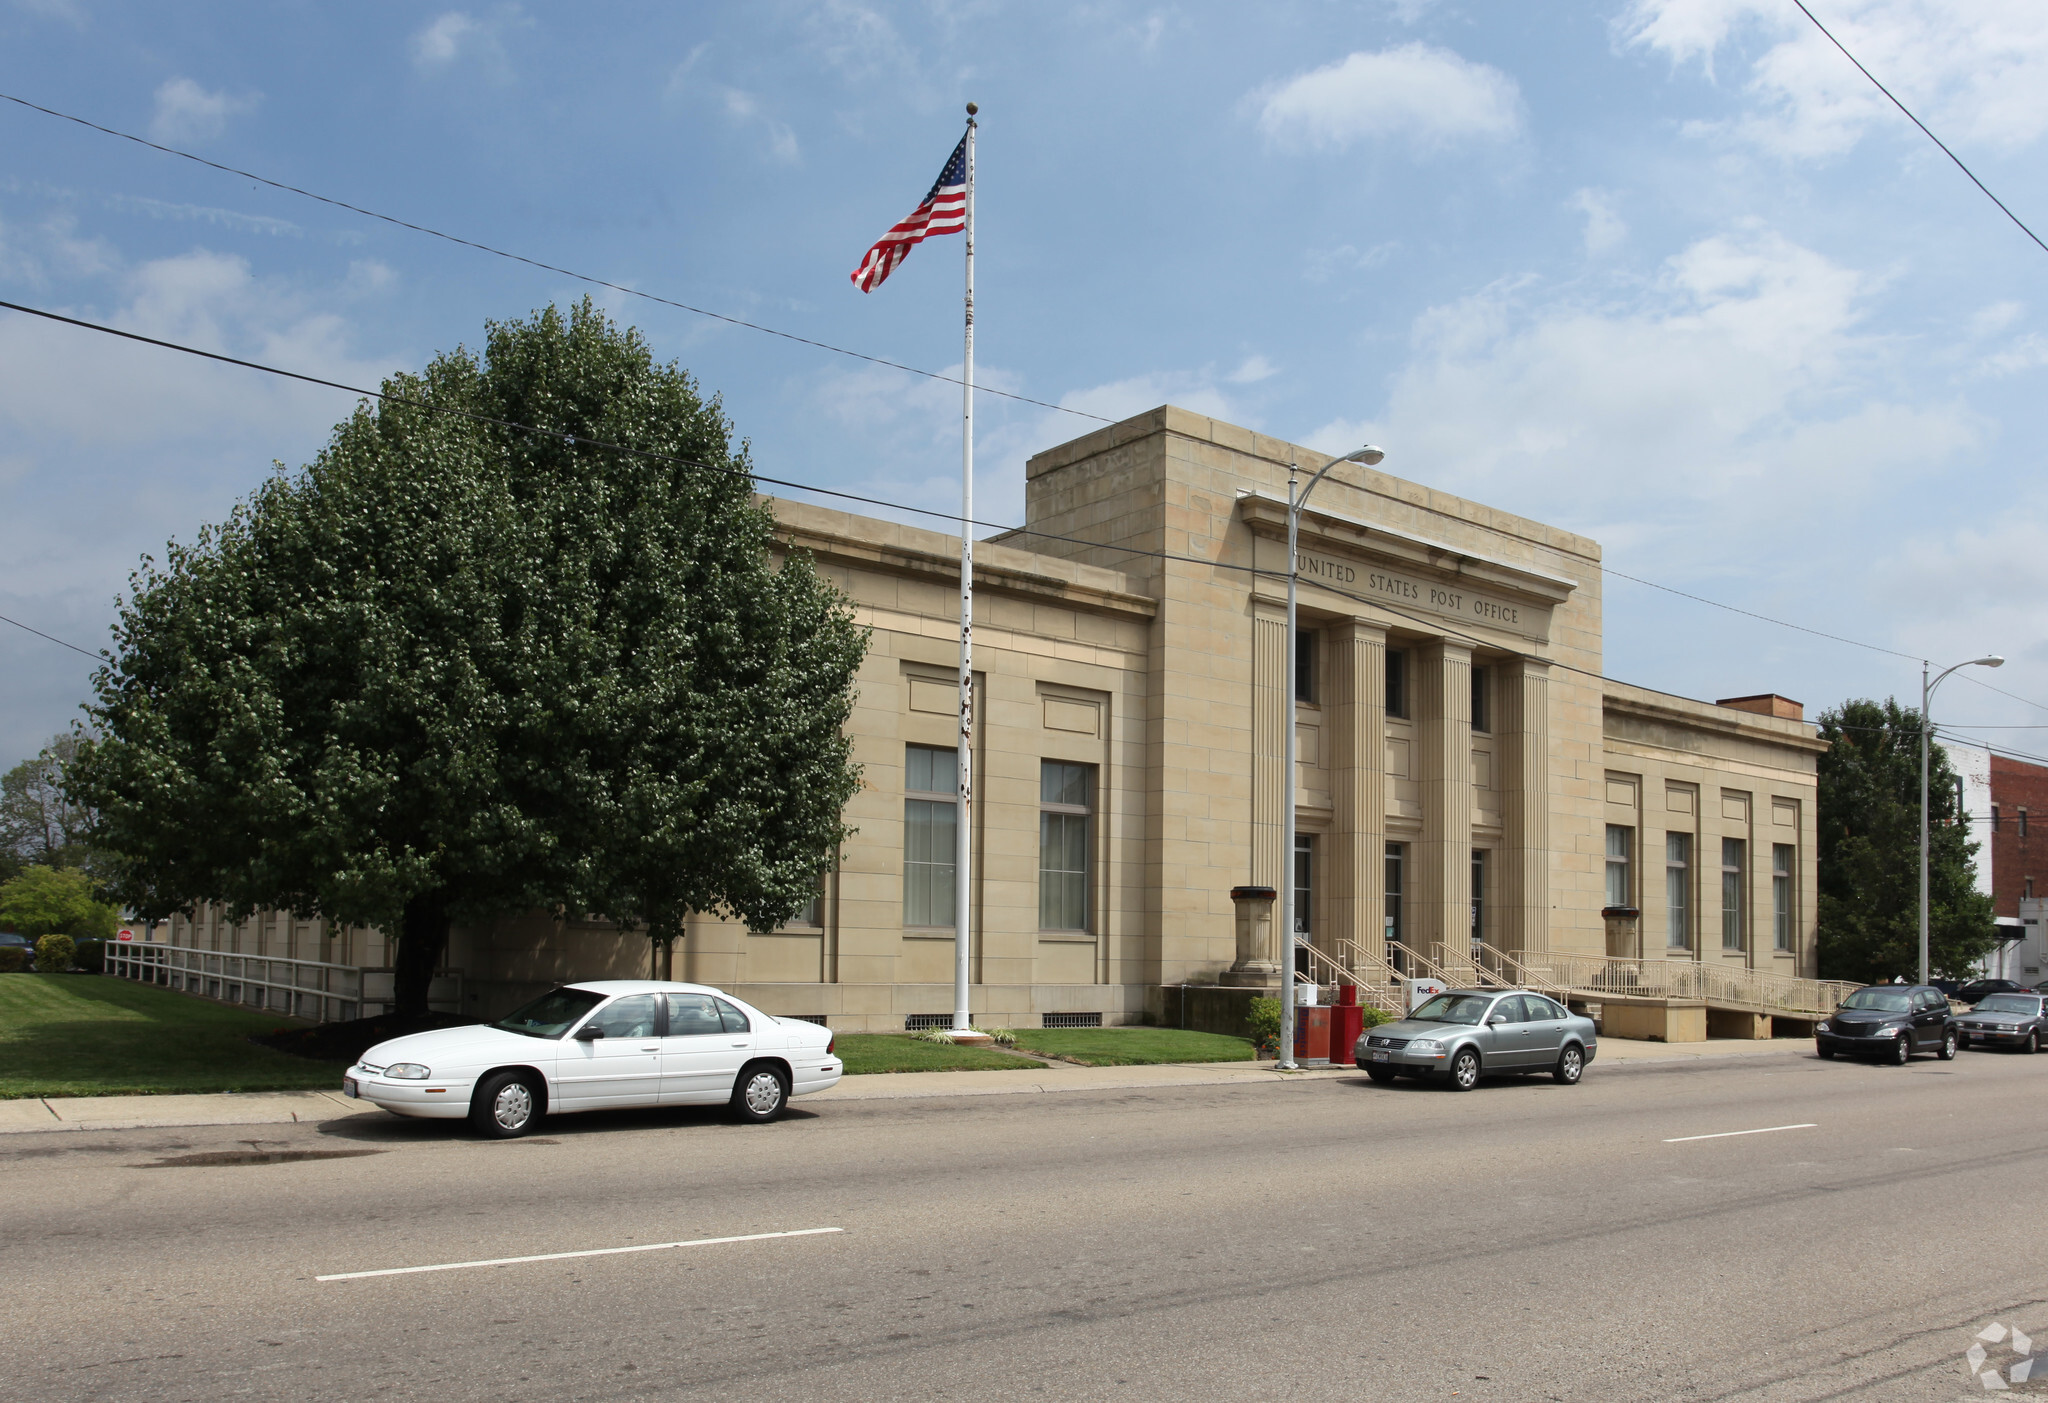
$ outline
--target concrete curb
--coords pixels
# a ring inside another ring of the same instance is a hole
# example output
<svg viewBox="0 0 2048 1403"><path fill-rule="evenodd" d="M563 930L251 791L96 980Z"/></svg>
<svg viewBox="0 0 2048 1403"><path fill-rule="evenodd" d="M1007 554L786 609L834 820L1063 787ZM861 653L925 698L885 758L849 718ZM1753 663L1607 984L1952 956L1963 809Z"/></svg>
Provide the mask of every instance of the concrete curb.
<svg viewBox="0 0 2048 1403"><path fill-rule="evenodd" d="M830 1090L804 1097L802 1104L1184 1087L1261 1085L1359 1074L1350 1064L1278 1072L1270 1061L1101 1067L1054 1064L1035 1074L1020 1070L894 1073L847 1076ZM28 1098L0 1101L0 1134L327 1122L356 1116L385 1114L375 1107L345 1098L336 1091L317 1091L71 1098ZM1663 1067L1707 1061L1728 1062L1761 1055L1811 1052L1810 1042L1789 1040L1664 1044L1602 1038L1593 1066L1604 1071L1616 1067Z"/></svg>

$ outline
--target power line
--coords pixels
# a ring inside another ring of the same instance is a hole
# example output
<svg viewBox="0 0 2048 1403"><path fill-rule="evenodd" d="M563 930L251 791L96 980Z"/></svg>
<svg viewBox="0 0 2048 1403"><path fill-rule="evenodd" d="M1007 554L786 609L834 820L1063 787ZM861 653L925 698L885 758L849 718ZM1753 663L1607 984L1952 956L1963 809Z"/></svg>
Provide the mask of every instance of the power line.
<svg viewBox="0 0 2048 1403"><path fill-rule="evenodd" d="M1757 613L1633 576L1607 567L1603 564L1599 567L1604 574L1616 576L1655 589L1750 618L1853 646L1912 661L1924 661L1917 656L1847 638Z"/></svg>
<svg viewBox="0 0 2048 1403"><path fill-rule="evenodd" d="M1956 674L1964 680L1983 689L2022 703L2038 711L2048 712L2048 706L2014 694L1982 681L1966 672Z"/></svg>
<svg viewBox="0 0 2048 1403"><path fill-rule="evenodd" d="M1896 107L1910 120L2024 233L2044 251L2048 251L2048 245L1977 177L1974 172L1848 50L1818 19L1802 0L1792 1L1824 36Z"/></svg>
<svg viewBox="0 0 2048 1403"><path fill-rule="evenodd" d="M960 378L918 368L688 304L472 240L314 192L159 143L2 92L0 99L86 128L279 190L425 235L592 285L822 350L955 385L966 383ZM1104 416L977 384L976 391L1108 424L1117 422Z"/></svg>
<svg viewBox="0 0 2048 1403"><path fill-rule="evenodd" d="M9 624L98 661L102 655L57 637L13 618L0 615L0 621Z"/></svg>
<svg viewBox="0 0 2048 1403"><path fill-rule="evenodd" d="M746 475L751 481L956 522L963 520L956 515L856 493L773 477L727 465L706 463L504 419L347 384L120 329L1 299L0 308L85 330L377 400L559 440L581 447L626 454L704 470ZM962 528L981 526L1039 539L1060 541L1126 556L1165 560L1266 576L1278 576L1281 572L1168 552L1110 545L1075 536L969 519ZM1762 621L1899 657L1910 656L1743 610L1624 574L1633 581ZM1482 647L1495 647L1490 641L1447 629L1442 621L1408 613L1376 599L1324 584L1320 588ZM1518 657L1536 660L1606 682L1606 675L1531 654L1514 653ZM28 630L90 656L100 656L32 628Z"/></svg>

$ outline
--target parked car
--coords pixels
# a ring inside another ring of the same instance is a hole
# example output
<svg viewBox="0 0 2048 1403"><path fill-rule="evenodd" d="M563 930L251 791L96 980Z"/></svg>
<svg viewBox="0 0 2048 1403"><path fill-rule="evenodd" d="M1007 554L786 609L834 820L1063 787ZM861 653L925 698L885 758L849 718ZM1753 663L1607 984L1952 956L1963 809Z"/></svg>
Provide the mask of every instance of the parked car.
<svg viewBox="0 0 2048 1403"><path fill-rule="evenodd" d="M1959 1044L1956 1020L1941 990L1925 985L1875 985L1849 993L1830 1017L1814 1025L1818 1056L1828 1060L1839 1054L1881 1057L1901 1066L1916 1052L1933 1052L1945 1061L1954 1058Z"/></svg>
<svg viewBox="0 0 2048 1403"><path fill-rule="evenodd" d="M479 1133L497 1139L525 1135L547 1114L625 1107L725 1104L742 1120L761 1122L780 1116L790 1097L829 1088L843 1072L830 1031L812 1022L778 1019L710 986L656 981L589 981L557 987L494 1023L439 1029L393 1039L370 1048L344 1078L343 1092L404 1116L469 1120Z"/></svg>
<svg viewBox="0 0 2048 1403"><path fill-rule="evenodd" d="M10 949L23 951L20 963L16 966L17 970L26 971L32 968L34 956L34 941L13 931L0 932L0 950Z"/></svg>
<svg viewBox="0 0 2048 1403"><path fill-rule="evenodd" d="M1928 982L1930 986L1940 990L1948 999L1955 1000L1963 982L1950 979L1936 978L1931 978Z"/></svg>
<svg viewBox="0 0 2048 1403"><path fill-rule="evenodd" d="M1957 1019L1960 1044L2012 1048L2030 1054L2038 1051L2048 1036L2048 997L2032 992L2017 993L1997 992L1986 995L1969 1013Z"/></svg>
<svg viewBox="0 0 2048 1403"><path fill-rule="evenodd" d="M1354 1063L1376 1083L1388 1084L1401 1074L1436 1080L1455 1091L1470 1090L1482 1076L1498 1073L1549 1072L1558 1083L1575 1085L1597 1051L1596 1028L1590 1019L1572 1013L1542 994L1518 990L1450 990L1431 997L1405 1019L1374 1028L1360 1036L1354 1048Z"/></svg>
<svg viewBox="0 0 2048 1403"><path fill-rule="evenodd" d="M1951 996L1955 1001L1973 1006L1990 993L2021 993L2030 992L2025 986L2011 980L1986 978L1972 981L1963 985Z"/></svg>

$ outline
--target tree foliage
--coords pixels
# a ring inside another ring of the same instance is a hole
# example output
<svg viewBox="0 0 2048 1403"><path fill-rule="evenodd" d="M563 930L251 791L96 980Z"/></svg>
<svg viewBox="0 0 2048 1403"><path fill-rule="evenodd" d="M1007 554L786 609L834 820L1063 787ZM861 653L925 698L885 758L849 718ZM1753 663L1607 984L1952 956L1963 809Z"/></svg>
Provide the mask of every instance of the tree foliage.
<svg viewBox="0 0 2048 1403"><path fill-rule="evenodd" d="M865 640L841 598L799 553L774 567L771 514L757 501L727 420L678 367L657 365L637 332L617 330L589 303L489 327L482 359L460 349L385 384L388 400L358 409L302 473L275 476L221 524L138 572L90 713L101 737L81 744L69 792L96 809L116 888L145 915L216 900L237 914L272 905L397 932L400 1008L419 1010L450 924L545 908L597 913L668 937L686 910L729 912L760 928L784 922L807 900L813 875L845 834L839 815L859 782L843 729Z"/></svg>
<svg viewBox="0 0 2048 1403"><path fill-rule="evenodd" d="M86 839L93 815L67 795L63 787L65 770L75 754L79 738L65 733L54 737L37 755L13 767L0 778L0 845L18 866L30 864L91 868L92 852Z"/></svg>
<svg viewBox="0 0 2048 1403"><path fill-rule="evenodd" d="M90 878L80 871L33 864L0 886L0 924L25 936L65 935L77 939L105 939L114 934L120 915L115 907L96 899Z"/></svg>
<svg viewBox="0 0 2048 1403"><path fill-rule="evenodd" d="M1818 761L1818 930L1820 973L1826 978L1873 982L1918 974L1919 713L1887 701L1851 700L1820 717L1820 735L1830 746ZM1965 979L1994 942L1992 901L1974 888L1977 844L1961 805L1955 775L1940 745L1929 745L1929 952L1932 973Z"/></svg>

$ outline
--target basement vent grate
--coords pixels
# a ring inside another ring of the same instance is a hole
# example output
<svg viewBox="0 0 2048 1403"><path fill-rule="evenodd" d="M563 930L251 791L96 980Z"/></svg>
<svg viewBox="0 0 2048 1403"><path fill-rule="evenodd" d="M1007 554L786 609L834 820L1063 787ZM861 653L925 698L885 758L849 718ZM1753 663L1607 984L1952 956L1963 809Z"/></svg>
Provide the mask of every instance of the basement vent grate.
<svg viewBox="0 0 2048 1403"><path fill-rule="evenodd" d="M905 1026L907 1031L918 1031L935 1028L946 1029L952 1026L952 1015L948 1013L929 1013L927 1014L911 1014L906 1017Z"/></svg>
<svg viewBox="0 0 2048 1403"><path fill-rule="evenodd" d="M791 1021L803 1021L823 1027L828 1026L827 1015L781 1015L785 1019Z"/></svg>
<svg viewBox="0 0 2048 1403"><path fill-rule="evenodd" d="M1048 1029L1099 1028L1103 1026L1103 1015L1099 1012L1075 1012L1073 1013L1047 1013L1042 1016L1042 1027Z"/></svg>

